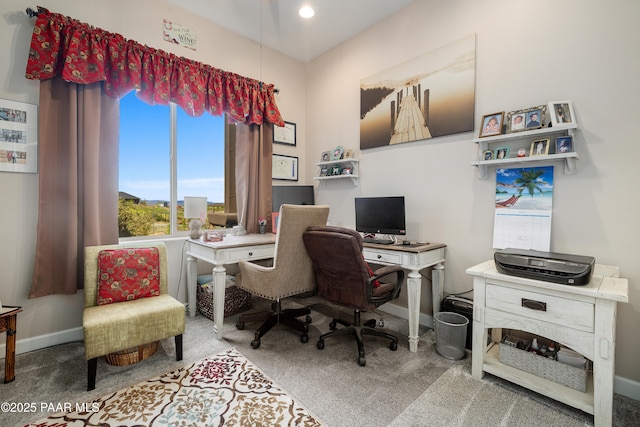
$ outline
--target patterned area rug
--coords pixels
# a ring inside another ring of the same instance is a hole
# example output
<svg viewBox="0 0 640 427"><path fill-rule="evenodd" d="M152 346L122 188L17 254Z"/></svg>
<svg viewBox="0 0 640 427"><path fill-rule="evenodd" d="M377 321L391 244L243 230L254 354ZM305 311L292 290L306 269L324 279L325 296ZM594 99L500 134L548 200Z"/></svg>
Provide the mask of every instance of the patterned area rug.
<svg viewBox="0 0 640 427"><path fill-rule="evenodd" d="M322 422L260 371L248 360L233 348L224 353L206 358L191 365L165 374L119 391L77 408L74 412L58 413L27 425L40 427L51 426L61 427L90 426L230 426L325 426Z"/></svg>

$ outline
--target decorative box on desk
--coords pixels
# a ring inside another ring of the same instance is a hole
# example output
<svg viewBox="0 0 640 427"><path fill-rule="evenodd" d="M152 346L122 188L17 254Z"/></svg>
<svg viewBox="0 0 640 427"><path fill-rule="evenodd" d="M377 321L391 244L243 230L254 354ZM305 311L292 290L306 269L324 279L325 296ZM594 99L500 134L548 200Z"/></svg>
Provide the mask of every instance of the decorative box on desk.
<svg viewBox="0 0 640 427"><path fill-rule="evenodd" d="M227 276L225 293L224 312L224 318L250 309L252 305L251 294L237 287L235 284L233 276ZM200 275L197 279L197 287L196 306L198 311L209 319L214 320L213 297L213 282L212 275Z"/></svg>

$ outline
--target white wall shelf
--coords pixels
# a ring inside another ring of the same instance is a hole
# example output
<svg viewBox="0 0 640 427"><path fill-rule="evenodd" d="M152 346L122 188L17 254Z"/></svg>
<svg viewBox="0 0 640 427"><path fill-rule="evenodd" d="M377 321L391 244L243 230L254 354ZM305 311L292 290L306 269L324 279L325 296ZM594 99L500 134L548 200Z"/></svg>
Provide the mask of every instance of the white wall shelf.
<svg viewBox="0 0 640 427"><path fill-rule="evenodd" d="M358 186L359 172L359 160L352 158L344 159L329 161L323 161L315 164L321 168L328 167L328 175L314 177L313 179L321 182L325 182L330 180L351 179L354 185ZM333 166L338 166L342 169L349 167L351 168L351 174L343 174L335 175L331 174Z"/></svg>
<svg viewBox="0 0 640 427"><path fill-rule="evenodd" d="M572 175L577 173L576 162L579 158L578 154L575 150L577 126L576 124L571 124L564 126L559 126L505 134L490 137L478 138L473 139L474 143L478 144L478 159L470 164L477 167L479 171L479 179L488 179L488 169L490 166L501 167L509 165L536 162L562 161L564 164L564 173ZM529 149L532 141L553 136L569 135L573 137L573 151L565 153L555 153L555 138L549 138L550 150L550 155L529 156ZM510 157L503 159L483 160L483 153L492 147L510 147ZM528 156L524 157L517 157L517 150L522 148L526 150Z"/></svg>

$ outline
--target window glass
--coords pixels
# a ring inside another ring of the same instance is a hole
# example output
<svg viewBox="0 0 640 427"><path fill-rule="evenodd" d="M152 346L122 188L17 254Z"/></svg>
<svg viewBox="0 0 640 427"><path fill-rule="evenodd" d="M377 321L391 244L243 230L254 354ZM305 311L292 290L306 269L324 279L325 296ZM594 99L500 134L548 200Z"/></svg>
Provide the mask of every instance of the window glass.
<svg viewBox="0 0 640 427"><path fill-rule="evenodd" d="M119 190L119 236L123 237L171 235L172 225L178 233L188 230L188 224L183 215L183 200L185 196L207 197L209 212L224 210L225 173L224 164L224 117L205 114L199 117L191 117L177 106L151 106L139 100L133 91L120 100ZM176 194L173 201L176 206L172 206L172 194Z"/></svg>

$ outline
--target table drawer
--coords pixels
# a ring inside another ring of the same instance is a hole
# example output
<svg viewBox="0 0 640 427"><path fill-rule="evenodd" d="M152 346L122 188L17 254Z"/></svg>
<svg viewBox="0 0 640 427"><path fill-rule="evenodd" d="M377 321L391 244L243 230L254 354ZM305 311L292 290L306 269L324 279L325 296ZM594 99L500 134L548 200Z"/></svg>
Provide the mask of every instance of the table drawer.
<svg viewBox="0 0 640 427"><path fill-rule="evenodd" d="M495 309L532 319L539 320L587 332L594 332L594 316L595 308L593 303L575 300L529 291L491 284L486 284L486 306Z"/></svg>
<svg viewBox="0 0 640 427"><path fill-rule="evenodd" d="M364 249L363 252L364 257L367 262L395 264L399 265L402 263L402 259L401 254L390 252L373 250L371 249Z"/></svg>
<svg viewBox="0 0 640 427"><path fill-rule="evenodd" d="M234 263L241 260L255 260L268 258L272 258L274 254L274 245L258 245L260 246L246 247L239 247L231 249L227 249L227 263Z"/></svg>

